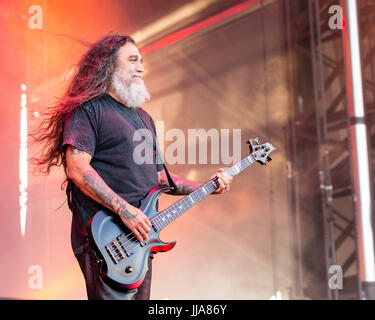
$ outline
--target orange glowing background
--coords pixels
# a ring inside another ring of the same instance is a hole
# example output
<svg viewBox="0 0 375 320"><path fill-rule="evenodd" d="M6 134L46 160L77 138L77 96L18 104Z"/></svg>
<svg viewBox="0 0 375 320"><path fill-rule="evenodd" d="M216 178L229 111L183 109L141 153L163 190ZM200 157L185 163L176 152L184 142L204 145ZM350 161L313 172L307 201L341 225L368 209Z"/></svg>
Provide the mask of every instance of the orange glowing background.
<svg viewBox="0 0 375 320"><path fill-rule="evenodd" d="M290 282L290 266L285 161L283 134L289 100L282 42L283 33L280 3L271 0L265 12L267 41L262 37L259 1L229 1L225 4L212 0L198 17L201 22L213 15L205 11L216 6L215 13L227 12L207 30L203 28L167 45L158 41L183 28L171 27L160 36L141 41L146 69L145 81L153 100L144 108L157 120L164 120L165 129L178 128L186 132L190 128L241 129L243 142L242 156L248 153L245 142L248 138L258 136L262 140L270 138L279 150L270 167L254 166L236 178L231 192L221 196L214 196L202 203L162 232L161 237L166 241L177 240L177 247L167 254L158 254L154 260L151 299L267 299L273 295L273 269L272 243L276 243L278 284L286 296ZM29 130L34 129L40 120L36 115L62 94L70 71L87 48L77 40L93 42L112 31L132 35L192 3L188 1L106 1L92 0L20 1L2 0L0 4L1 26L0 49L3 57L0 61L1 114L0 118L1 156L1 174L0 297L28 299L86 299L84 280L70 247L70 230L71 214L65 202L65 192L60 188L65 176L61 169L56 169L48 176L35 176L30 165L28 179L28 200L25 236L20 234L19 197L19 152L21 83L26 85ZM197 165L170 165L171 172L201 181L209 178L217 169L217 164ZM42 7L42 29L31 29L29 24L35 13L29 13L30 6ZM32 266L39 266L42 271L42 288L33 288L35 277ZM162 208L175 201L177 197L164 196L161 201ZM272 219L276 220L278 228L273 240L270 226ZM185 27L194 26L194 21L187 15ZM29 145L30 156L39 146Z"/></svg>

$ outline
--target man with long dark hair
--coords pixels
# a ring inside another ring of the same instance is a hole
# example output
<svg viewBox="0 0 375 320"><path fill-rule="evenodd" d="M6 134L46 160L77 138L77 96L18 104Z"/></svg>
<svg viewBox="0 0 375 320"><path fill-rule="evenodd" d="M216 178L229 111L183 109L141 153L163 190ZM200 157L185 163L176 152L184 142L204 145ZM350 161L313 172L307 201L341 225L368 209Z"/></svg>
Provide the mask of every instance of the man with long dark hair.
<svg viewBox="0 0 375 320"><path fill-rule="evenodd" d="M149 258L149 269L143 282L137 289L119 289L105 282L100 275L100 267L101 261L90 245L87 232L89 219L98 211L105 210L117 214L128 229L141 241L146 239L151 226L149 219L139 208L140 202L154 186L167 184L168 180L163 166L155 162L138 164L133 160L133 152L137 144L133 139L135 131L145 127L136 110L149 100L150 96L143 81L143 61L133 39L128 36L110 35L103 38L92 46L79 62L78 69L69 86L66 93L52 109L47 119L43 122L39 133L36 137L37 141L44 142L44 151L38 163L49 172L51 167L63 165L67 176L67 194L69 206L73 213L71 236L72 248L85 277L88 299L150 299L151 264L152 254ZM186 195L203 184L170 174L177 187L175 194ZM223 193L229 189L232 178L220 168L216 173L220 187L215 193ZM144 112L151 127L156 135L154 123L150 115ZM152 148L156 159L156 148Z"/></svg>

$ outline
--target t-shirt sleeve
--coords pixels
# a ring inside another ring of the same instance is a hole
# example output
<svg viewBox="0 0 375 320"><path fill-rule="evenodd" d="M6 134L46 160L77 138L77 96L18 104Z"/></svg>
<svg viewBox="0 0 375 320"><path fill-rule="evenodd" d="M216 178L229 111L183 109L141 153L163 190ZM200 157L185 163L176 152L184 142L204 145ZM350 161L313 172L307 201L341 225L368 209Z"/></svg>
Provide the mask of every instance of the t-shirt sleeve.
<svg viewBox="0 0 375 320"><path fill-rule="evenodd" d="M98 122L94 112L90 109L90 103L86 103L77 109L74 113L67 116L65 126L63 137L63 141L62 145L64 149L67 145L71 145L76 148L88 152L92 157L94 154L98 138Z"/></svg>

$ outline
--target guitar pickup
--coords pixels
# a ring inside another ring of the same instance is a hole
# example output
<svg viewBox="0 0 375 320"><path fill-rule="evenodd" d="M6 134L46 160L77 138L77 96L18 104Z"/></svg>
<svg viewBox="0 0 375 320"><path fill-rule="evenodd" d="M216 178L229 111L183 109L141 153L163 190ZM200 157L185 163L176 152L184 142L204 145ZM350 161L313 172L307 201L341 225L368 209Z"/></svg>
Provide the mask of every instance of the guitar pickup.
<svg viewBox="0 0 375 320"><path fill-rule="evenodd" d="M147 244L148 241L146 240L141 242L140 241L140 246L143 247Z"/></svg>

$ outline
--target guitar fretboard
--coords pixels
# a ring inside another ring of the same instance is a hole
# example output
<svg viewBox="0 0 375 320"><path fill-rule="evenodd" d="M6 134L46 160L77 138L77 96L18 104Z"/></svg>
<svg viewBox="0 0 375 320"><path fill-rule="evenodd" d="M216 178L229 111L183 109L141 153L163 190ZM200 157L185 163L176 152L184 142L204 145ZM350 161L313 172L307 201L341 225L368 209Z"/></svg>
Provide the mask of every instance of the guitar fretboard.
<svg viewBox="0 0 375 320"><path fill-rule="evenodd" d="M220 186L217 180L217 178L213 178L203 185L191 193L180 200L163 211L160 212L150 220L157 232L161 231L165 227L195 205L212 193L217 190ZM256 161L254 155L249 155L236 164L224 171L233 177L241 172Z"/></svg>

